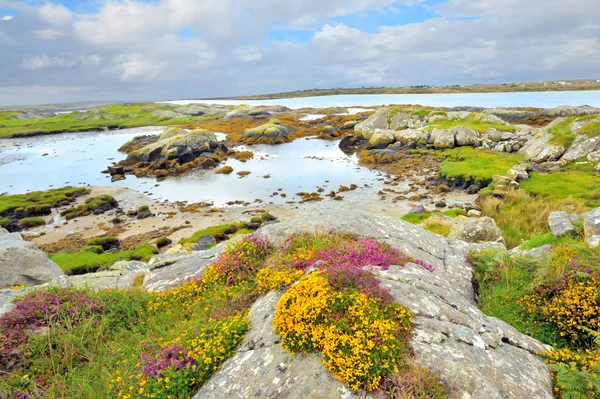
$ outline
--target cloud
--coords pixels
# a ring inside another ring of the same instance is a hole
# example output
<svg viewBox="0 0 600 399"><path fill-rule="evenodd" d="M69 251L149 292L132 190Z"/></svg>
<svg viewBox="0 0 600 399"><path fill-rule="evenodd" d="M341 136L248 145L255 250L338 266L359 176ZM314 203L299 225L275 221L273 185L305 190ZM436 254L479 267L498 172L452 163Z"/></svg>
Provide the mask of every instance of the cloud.
<svg viewBox="0 0 600 399"><path fill-rule="evenodd" d="M7 15L0 18L0 21L9 21L13 20L14 17L9 15Z"/></svg>
<svg viewBox="0 0 600 399"><path fill-rule="evenodd" d="M54 40L66 35L64 33L48 28L50 29L38 30L33 31L34 34L37 38L45 40Z"/></svg>
<svg viewBox="0 0 600 399"><path fill-rule="evenodd" d="M117 56L114 60L114 64L111 69L118 72L121 80L124 81L143 80L153 78L160 72L162 68L161 64L152 60L141 54L128 54Z"/></svg>
<svg viewBox="0 0 600 399"><path fill-rule="evenodd" d="M63 5L50 3L46 3L39 8L38 12L41 18L45 21L51 24L56 25L66 24L70 22L73 18L73 13Z"/></svg>
<svg viewBox="0 0 600 399"><path fill-rule="evenodd" d="M85 65L83 66L97 65L101 62L102 57L98 55L84 55L62 54L59 56L52 57L45 55L39 55L23 59L21 63L22 68L31 71L35 71L50 67L56 67L71 68L77 65Z"/></svg>

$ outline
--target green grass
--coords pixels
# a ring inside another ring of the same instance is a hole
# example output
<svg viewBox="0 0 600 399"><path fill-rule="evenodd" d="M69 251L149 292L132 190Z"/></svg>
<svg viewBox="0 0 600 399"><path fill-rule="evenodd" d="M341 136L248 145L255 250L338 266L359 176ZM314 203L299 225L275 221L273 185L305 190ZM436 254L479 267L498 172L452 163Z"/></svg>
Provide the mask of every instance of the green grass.
<svg viewBox="0 0 600 399"><path fill-rule="evenodd" d="M403 220L413 224L419 224L423 222L432 216L432 214L430 213L425 213L417 214L413 213L409 213L401 217L401 220Z"/></svg>
<svg viewBox="0 0 600 399"><path fill-rule="evenodd" d="M106 105L90 110L92 117L81 120L75 120L83 113L75 112L38 119L24 120L15 119L15 112L0 112L0 138L46 134L97 130L105 128L116 129L155 125L169 125L184 124L199 121L213 119L213 116L192 117L163 120L159 117L151 115L154 111L161 108L168 109L170 108L162 104L116 104Z"/></svg>
<svg viewBox="0 0 600 399"><path fill-rule="evenodd" d="M429 223L425 225L425 229L439 235L446 236L450 235L449 234L451 229L451 225L448 224L435 222L436 223Z"/></svg>
<svg viewBox="0 0 600 399"><path fill-rule="evenodd" d="M567 118L548 129L548 131L552 136L550 143L568 148L573 142L577 136L570 127L574 122L586 120L599 117L596 115L589 115L582 117L571 117ZM578 133L590 137L594 137L600 135L600 121L594 121L587 124L578 131Z"/></svg>
<svg viewBox="0 0 600 399"><path fill-rule="evenodd" d="M9 219L2 217L0 217L0 228L4 228L8 226L10 222Z"/></svg>
<svg viewBox="0 0 600 399"><path fill-rule="evenodd" d="M448 130L454 127L461 126L467 127L482 133L491 128L494 128L499 131L504 132L512 132L516 130L516 128L510 125L506 125L498 123L482 122L476 119L478 115L472 114L463 120L457 119L449 120L445 119L437 120L425 126L427 130L440 129Z"/></svg>
<svg viewBox="0 0 600 399"><path fill-rule="evenodd" d="M40 217L27 217L29 218L24 218L19 220L18 225L20 227L26 229L39 226L44 225L46 224L44 219Z"/></svg>
<svg viewBox="0 0 600 399"><path fill-rule="evenodd" d="M36 210L41 210L44 208L52 208L68 204L74 201L77 196L88 194L89 190L85 188L63 187L65 188L53 189L45 191L14 195L0 196L0 215L6 214L18 208L29 209L35 213Z"/></svg>
<svg viewBox="0 0 600 399"><path fill-rule="evenodd" d="M596 207L600 206L600 178L594 174L594 166L588 163L574 163L556 172L546 174L534 173L530 173L530 178L521 182L521 188L528 192L537 196L541 196L557 200L564 200L569 198L581 201L586 207Z"/></svg>
<svg viewBox="0 0 600 399"><path fill-rule="evenodd" d="M89 215L91 213L103 213L108 210L114 208L118 205L117 201L110 195L103 195L96 197L92 197L85 200L85 203L78 206L69 208L62 212L61 211L61 216L64 216L68 221L75 218Z"/></svg>
<svg viewBox="0 0 600 399"><path fill-rule="evenodd" d="M450 209L443 212L442 213L447 216L454 218L459 217L457 216L462 216L466 215L466 211L464 209L458 208L453 208L455 209Z"/></svg>
<svg viewBox="0 0 600 399"><path fill-rule="evenodd" d="M157 248L148 244L142 244L133 251L113 252L104 252L100 254L85 250L73 253L69 252L64 252L58 253L50 257L66 274L81 274L95 271L103 267L109 266L118 261L123 260L147 260L159 252Z"/></svg>
<svg viewBox="0 0 600 399"><path fill-rule="evenodd" d="M240 222L235 223L213 226L209 227L195 232L191 237L182 239L178 243L182 245L186 244L196 243L200 237L206 235L219 236L232 235L243 229L244 223Z"/></svg>
<svg viewBox="0 0 600 399"><path fill-rule="evenodd" d="M557 244L559 240L550 232L542 234L540 234L532 237L519 247L523 250L529 250L541 247L548 244L551 245Z"/></svg>
<svg viewBox="0 0 600 399"><path fill-rule="evenodd" d="M519 155L515 154L501 153L488 150L475 149L470 147L460 147L449 150L445 150L443 154L446 158L440 165L440 175L448 179L455 179L461 177L467 180L480 181L490 181L494 175L503 175L518 162L524 159Z"/></svg>

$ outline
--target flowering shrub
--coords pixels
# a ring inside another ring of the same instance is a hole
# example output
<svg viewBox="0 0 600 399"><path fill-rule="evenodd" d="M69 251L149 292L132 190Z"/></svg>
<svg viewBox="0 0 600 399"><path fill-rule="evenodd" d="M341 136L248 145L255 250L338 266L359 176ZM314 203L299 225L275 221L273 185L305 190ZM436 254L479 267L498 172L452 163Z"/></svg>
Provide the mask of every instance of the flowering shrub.
<svg viewBox="0 0 600 399"><path fill-rule="evenodd" d="M289 289L282 297L278 303L273 323L276 332L282 336L282 347L291 353L318 350L322 352L324 365L339 379L353 389L361 389L374 390L378 388L382 377L398 371L398 365L408 355L407 342L412 316L407 310L399 305L391 304L381 307L377 300L357 291L335 291L328 281L324 272L314 272Z"/></svg>
<svg viewBox="0 0 600 399"><path fill-rule="evenodd" d="M257 274L257 287L259 292L263 293L271 291L284 289L300 278L304 273L300 270L293 270L283 267L274 268L264 267Z"/></svg>

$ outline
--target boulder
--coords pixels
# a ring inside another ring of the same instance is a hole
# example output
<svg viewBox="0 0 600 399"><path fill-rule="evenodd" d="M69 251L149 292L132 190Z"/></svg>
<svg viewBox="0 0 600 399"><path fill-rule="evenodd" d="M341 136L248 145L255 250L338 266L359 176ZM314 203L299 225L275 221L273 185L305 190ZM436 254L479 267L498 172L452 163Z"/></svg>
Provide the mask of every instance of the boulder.
<svg viewBox="0 0 600 399"><path fill-rule="evenodd" d="M291 131L288 127L281 125L277 120L277 123L271 122L266 123L257 127L244 130L242 134L243 138L242 141L248 143L277 144L289 142L291 140L287 137Z"/></svg>
<svg viewBox="0 0 600 399"><path fill-rule="evenodd" d="M455 137L457 146L477 146L480 140L480 134L476 130L466 127L462 126L452 127L451 132Z"/></svg>
<svg viewBox="0 0 600 399"><path fill-rule="evenodd" d="M404 267L392 266L385 271L378 267L368 268L391 293L394 299L412 311L414 315L414 334L410 341L416 353L415 361L432 369L457 388L456 397L476 399L554 399L550 369L536 353L550 348L524 335L500 320L484 315L477 307L472 283L473 267L465 261L465 255L472 250L504 247L499 243L471 244L434 234L421 228L391 217L372 215L358 210L338 209L324 204L309 212L301 214L297 219L261 228L256 234L277 246L281 246L290 233L306 231L344 231L384 241L414 258L432 265L435 270L431 272L411 262ZM240 348L207 383L199 392L195 399L230 397L241 398L261 397L270 398L349 398L351 393L333 379L328 379L323 367L318 365L319 354L287 356L277 344L279 339L271 335L271 316L279 294L270 294L254 305L250 314L252 328Z"/></svg>
<svg viewBox="0 0 600 399"><path fill-rule="evenodd" d="M478 218L468 219L461 223L457 223L451 230L448 237L454 239L472 243L493 242L503 242L504 240L501 232L492 218L488 217L482 217Z"/></svg>
<svg viewBox="0 0 600 399"><path fill-rule="evenodd" d="M419 205L412 207L409 212L409 213L416 214L422 214L426 211L423 205Z"/></svg>
<svg viewBox="0 0 600 399"><path fill-rule="evenodd" d="M524 170L520 170L516 168L512 168L507 172L506 176L511 179L518 182L525 180L529 178L529 176L528 172Z"/></svg>
<svg viewBox="0 0 600 399"><path fill-rule="evenodd" d="M578 135L575 139L571 145L565 152L561 158L563 160L570 162L584 158L588 157L587 156L600 150L600 136L591 137L584 135ZM579 128L583 127L585 124L579 127Z"/></svg>
<svg viewBox="0 0 600 399"><path fill-rule="evenodd" d="M393 134L389 131L385 130L386 131L378 131L373 134L369 140L367 148L370 149L382 149L393 143L395 139Z"/></svg>
<svg viewBox="0 0 600 399"><path fill-rule="evenodd" d="M383 109L377 111L371 116L365 120L359 123L354 127L356 136L369 140L374 133L379 130L383 130L388 129L388 110Z"/></svg>
<svg viewBox="0 0 600 399"><path fill-rule="evenodd" d="M600 236L600 207L592 210L592 211L585 213L581 215L584 220L584 229L585 237L588 239L595 236Z"/></svg>
<svg viewBox="0 0 600 399"><path fill-rule="evenodd" d="M570 215L563 211L556 211L550 213L548 220L549 225L552 233L557 238L561 237L575 234L576 230L571 221Z"/></svg>
<svg viewBox="0 0 600 399"><path fill-rule="evenodd" d="M181 164L192 161L203 153L208 152L217 148L218 142L214 133L203 129L199 129L183 134L167 137L133 152L129 156L127 160L130 162L134 161L141 162L148 162L178 159Z"/></svg>
<svg viewBox="0 0 600 399"><path fill-rule="evenodd" d="M411 113L401 112L397 112L390 120L389 127L393 130L402 130L411 127L413 127L409 125L414 125L412 119Z"/></svg>
<svg viewBox="0 0 600 399"><path fill-rule="evenodd" d="M23 240L22 236L18 233L9 233L5 230L0 228L0 288L21 285L37 285L49 282L59 277L64 275L63 271L53 262L49 260L47 255L36 247L33 243Z"/></svg>
<svg viewBox="0 0 600 399"><path fill-rule="evenodd" d="M270 116L271 114L270 112L264 109L257 107L245 105L241 105L226 113L224 117L225 119L240 118L265 118Z"/></svg>
<svg viewBox="0 0 600 399"><path fill-rule="evenodd" d="M424 130L410 129L403 130L395 131L393 133L396 141L404 145L416 144L420 146L426 146L430 140L430 132Z"/></svg>
<svg viewBox="0 0 600 399"><path fill-rule="evenodd" d="M434 129L431 134L430 141L434 146L436 150L454 148L455 144L455 138L454 133L450 130Z"/></svg>
<svg viewBox="0 0 600 399"><path fill-rule="evenodd" d="M542 130L540 130L531 137L527 141L520 150L520 153L524 155L528 159L535 163L539 163L547 161L556 161L562 156L565 151L565 148L561 146L551 144L552 134L547 131L558 123L562 122L563 118L558 118L551 123Z"/></svg>

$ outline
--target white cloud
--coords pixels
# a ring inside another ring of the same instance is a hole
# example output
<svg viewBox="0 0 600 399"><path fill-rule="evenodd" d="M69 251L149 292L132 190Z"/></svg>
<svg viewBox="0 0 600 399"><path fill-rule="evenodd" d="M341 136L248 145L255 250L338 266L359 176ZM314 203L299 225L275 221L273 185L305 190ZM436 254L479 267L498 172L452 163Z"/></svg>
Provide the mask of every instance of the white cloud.
<svg viewBox="0 0 600 399"><path fill-rule="evenodd" d="M113 67L111 69L117 72L121 81L126 81L143 80L155 77L161 71L161 63L152 60L141 54L128 54L126 55L120 55L115 58Z"/></svg>
<svg viewBox="0 0 600 399"><path fill-rule="evenodd" d="M46 3L39 8L38 11L39 14L42 19L51 24L58 25L69 23L73 18L73 13L63 5L50 3Z"/></svg>
<svg viewBox="0 0 600 399"><path fill-rule="evenodd" d="M77 65L82 65L86 66L97 65L101 62L102 57L98 55L84 55L62 54L58 56L51 57L45 54L26 58L22 60L21 65L22 68L27 70L34 71L50 67L58 67L71 68Z"/></svg>
<svg viewBox="0 0 600 399"><path fill-rule="evenodd" d="M236 54L239 59L244 62L248 62L257 61L263 58L261 52L257 49L239 47L241 48L236 49Z"/></svg>
<svg viewBox="0 0 600 399"><path fill-rule="evenodd" d="M66 35L63 33L50 28L48 29L32 31L37 38L45 40L54 40Z"/></svg>
<svg viewBox="0 0 600 399"><path fill-rule="evenodd" d="M7 15L0 18L0 21L10 21L15 18L12 16Z"/></svg>

